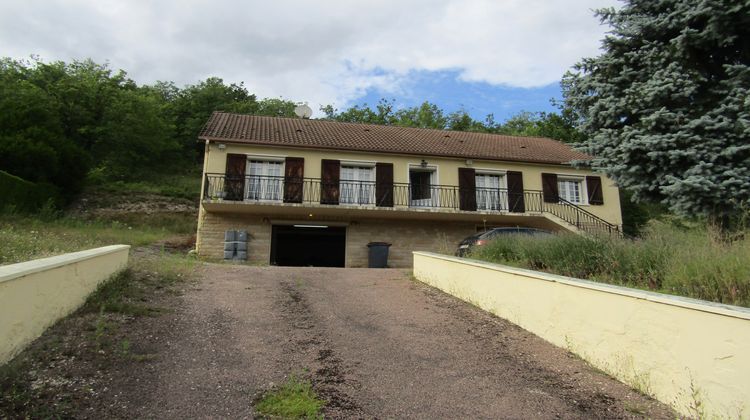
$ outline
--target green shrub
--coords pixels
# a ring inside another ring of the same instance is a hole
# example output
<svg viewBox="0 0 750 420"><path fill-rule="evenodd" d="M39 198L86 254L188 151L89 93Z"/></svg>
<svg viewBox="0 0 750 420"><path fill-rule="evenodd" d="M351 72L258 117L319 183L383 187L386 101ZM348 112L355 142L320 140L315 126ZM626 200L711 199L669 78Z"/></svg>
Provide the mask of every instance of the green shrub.
<svg viewBox="0 0 750 420"><path fill-rule="evenodd" d="M62 199L59 191L54 185L41 183L37 184L30 182L1 170L0 171L0 197L2 197L2 204L0 204L0 212L9 212L32 213L45 209L48 215L53 210L58 208L62 203Z"/></svg>

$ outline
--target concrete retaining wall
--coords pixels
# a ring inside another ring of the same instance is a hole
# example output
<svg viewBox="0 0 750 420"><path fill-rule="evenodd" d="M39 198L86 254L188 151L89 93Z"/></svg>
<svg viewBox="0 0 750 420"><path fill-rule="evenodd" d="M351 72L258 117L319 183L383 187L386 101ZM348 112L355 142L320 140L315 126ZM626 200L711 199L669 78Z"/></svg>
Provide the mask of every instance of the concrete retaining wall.
<svg viewBox="0 0 750 420"><path fill-rule="evenodd" d="M643 291L476 261L422 252L414 252L414 276L420 280L508 320L558 346L568 349L598 368L670 405L685 415L707 417L747 418L750 414L750 309Z"/></svg>
<svg viewBox="0 0 750 420"><path fill-rule="evenodd" d="M59 319L76 310L96 288L103 281L126 266L130 247L126 245L114 245L4 266L0 266L0 364L8 361Z"/></svg>

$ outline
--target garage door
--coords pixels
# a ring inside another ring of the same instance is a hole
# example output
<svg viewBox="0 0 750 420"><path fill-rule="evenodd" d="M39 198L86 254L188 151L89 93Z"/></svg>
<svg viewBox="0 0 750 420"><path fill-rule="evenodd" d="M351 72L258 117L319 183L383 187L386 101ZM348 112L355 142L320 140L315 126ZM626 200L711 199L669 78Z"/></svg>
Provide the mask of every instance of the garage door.
<svg viewBox="0 0 750 420"><path fill-rule="evenodd" d="M345 267L345 250L346 228L321 225L295 225L291 226L276 225L272 227L272 237L270 263L275 265L288 266Z"/></svg>

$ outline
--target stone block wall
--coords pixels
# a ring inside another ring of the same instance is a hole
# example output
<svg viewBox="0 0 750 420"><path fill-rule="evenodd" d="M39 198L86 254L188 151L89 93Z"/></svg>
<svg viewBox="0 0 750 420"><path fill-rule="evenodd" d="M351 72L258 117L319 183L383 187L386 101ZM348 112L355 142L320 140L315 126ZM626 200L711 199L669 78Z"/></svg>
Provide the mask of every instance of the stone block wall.
<svg viewBox="0 0 750 420"><path fill-rule="evenodd" d="M368 259L368 253L367 242L387 242L392 244L389 251L389 267L412 267L412 251L427 251L452 255L455 251L458 243L466 237L476 233L476 224L464 222L428 221L402 220L385 220L381 221L364 220L351 222L347 230L346 257L346 267L367 267Z"/></svg>
<svg viewBox="0 0 750 420"><path fill-rule="evenodd" d="M466 222L424 221L408 220L349 220L346 232L346 267L368 267L368 242L386 242L391 243L389 259L389 267L412 267L412 251L425 251L452 254L461 240L470 235L476 233L476 223ZM247 230L249 235L248 244L248 263L268 264L270 257L272 227L267 217L256 215L202 212L198 236L197 250L199 255L210 258L222 259L224 235L225 230ZM325 223L322 219L315 222Z"/></svg>
<svg viewBox="0 0 750 420"><path fill-rule="evenodd" d="M224 233L228 230L246 230L248 234L248 263L268 264L269 260L271 240L271 224L263 221L263 217L254 215L202 212L201 211L197 242L197 251L199 255L209 258L223 259L224 241Z"/></svg>

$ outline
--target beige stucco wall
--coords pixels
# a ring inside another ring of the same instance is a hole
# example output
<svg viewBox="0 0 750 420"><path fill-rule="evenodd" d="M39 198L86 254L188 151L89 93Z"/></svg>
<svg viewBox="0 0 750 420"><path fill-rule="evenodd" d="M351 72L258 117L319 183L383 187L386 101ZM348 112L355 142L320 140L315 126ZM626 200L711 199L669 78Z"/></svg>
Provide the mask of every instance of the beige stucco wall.
<svg viewBox="0 0 750 420"><path fill-rule="evenodd" d="M227 153L247 154L252 156L293 157L301 157L305 158L304 175L308 178L321 178L321 159L335 159L344 161L389 162L394 164L394 183L409 183L409 165L418 165L423 158L432 166L437 167L437 184L458 186L458 167L469 167L479 170L518 171L523 172L523 181L525 190L542 190L541 173L546 172L579 176L592 175L602 176L602 185L604 205L598 206L582 205L584 209L613 224L622 225L618 190L613 181L602 175L590 171L574 169L566 166L544 165L537 164L475 160L468 166L465 159L412 156L308 149L227 144L225 150L220 150L217 143L211 143L205 150L204 173L225 173Z"/></svg>
<svg viewBox="0 0 750 420"><path fill-rule="evenodd" d="M414 253L414 274L417 279L478 306L512 322L558 346L566 348L602 370L672 406L684 415L694 416L698 413L690 408L699 404L705 417L748 418L750 407L750 310L746 309L585 281L526 270L433 254Z"/></svg>
<svg viewBox="0 0 750 420"><path fill-rule="evenodd" d="M447 222L439 221L358 219L352 220L339 219L329 223L346 227L345 263L347 267L366 267L368 263L368 252L367 243L372 242L388 242L392 244L389 250L389 267L411 267L413 260L411 251L453 252L461 240L470 235L476 233L477 225L472 222ZM203 212L199 236L201 240L197 245L197 252L203 257L222 259L224 235L225 230L247 230L249 235L248 248L248 262L252 264L269 264L270 254L272 224L288 224L296 219L275 218L269 214L264 217L248 214ZM317 219L316 223L326 223L326 220Z"/></svg>
<svg viewBox="0 0 750 420"><path fill-rule="evenodd" d="M115 245L16 264L0 266L0 363L5 363L41 334L56 321L72 312L84 303L89 294L103 281L126 266L130 247L126 245Z"/></svg>

